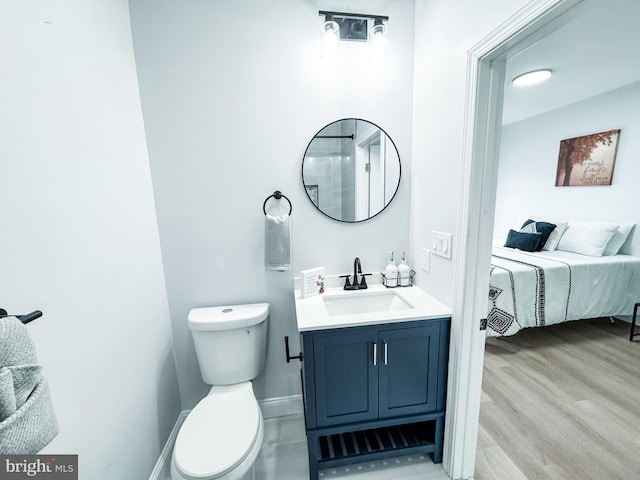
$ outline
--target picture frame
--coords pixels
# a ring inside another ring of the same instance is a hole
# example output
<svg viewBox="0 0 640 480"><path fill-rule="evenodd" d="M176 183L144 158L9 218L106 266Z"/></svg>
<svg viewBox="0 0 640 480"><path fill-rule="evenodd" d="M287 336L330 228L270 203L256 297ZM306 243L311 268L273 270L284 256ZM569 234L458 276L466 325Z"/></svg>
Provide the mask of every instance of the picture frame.
<svg viewBox="0 0 640 480"><path fill-rule="evenodd" d="M560 144L555 186L596 186L605 185L610 186L612 182L619 138L621 129L617 129L583 136L561 140Z"/></svg>

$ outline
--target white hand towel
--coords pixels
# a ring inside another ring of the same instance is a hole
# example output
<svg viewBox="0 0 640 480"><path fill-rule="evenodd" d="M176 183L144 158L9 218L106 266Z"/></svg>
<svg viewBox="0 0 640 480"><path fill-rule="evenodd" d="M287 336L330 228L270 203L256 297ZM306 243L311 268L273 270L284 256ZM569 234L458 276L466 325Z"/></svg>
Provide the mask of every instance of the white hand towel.
<svg viewBox="0 0 640 480"><path fill-rule="evenodd" d="M267 214L265 218L265 266L266 270L285 271L291 269L291 253L290 230L290 219L289 215L273 216Z"/></svg>

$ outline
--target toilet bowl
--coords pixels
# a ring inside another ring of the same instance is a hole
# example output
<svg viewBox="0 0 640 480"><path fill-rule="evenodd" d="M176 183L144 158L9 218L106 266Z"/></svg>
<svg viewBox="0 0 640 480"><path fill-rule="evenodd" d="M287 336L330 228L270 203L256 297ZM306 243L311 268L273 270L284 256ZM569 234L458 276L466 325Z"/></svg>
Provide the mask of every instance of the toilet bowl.
<svg viewBox="0 0 640 480"><path fill-rule="evenodd" d="M173 451L171 467L172 480L238 480L243 478L251 469L260 450L263 438L264 421L257 401L254 395L251 381L240 384L222 387L214 386L208 395L198 403L190 413L180 429Z"/></svg>
<svg viewBox="0 0 640 480"><path fill-rule="evenodd" d="M171 480L242 480L250 473L261 447L263 438L264 420L250 381L257 377L264 367L266 354L267 320L269 311L268 303L191 309L188 316L188 326L192 333L199 366L203 381L212 386L207 396L200 401L187 416L176 438L171 461Z"/></svg>

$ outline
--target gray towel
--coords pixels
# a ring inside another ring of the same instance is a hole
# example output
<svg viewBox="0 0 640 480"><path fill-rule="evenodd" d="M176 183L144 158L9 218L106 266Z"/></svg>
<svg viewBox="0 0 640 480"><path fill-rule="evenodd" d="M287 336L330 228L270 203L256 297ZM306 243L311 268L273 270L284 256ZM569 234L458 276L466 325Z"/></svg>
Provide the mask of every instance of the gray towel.
<svg viewBox="0 0 640 480"><path fill-rule="evenodd" d="M47 383L41 375L42 366L37 364L35 348L25 326L15 317L0 318L0 454L36 454L58 434L58 427L52 406Z"/></svg>
<svg viewBox="0 0 640 480"><path fill-rule="evenodd" d="M28 333L25 325L15 317L5 317L0 319L0 367L17 365L36 364L37 362L35 347Z"/></svg>
<svg viewBox="0 0 640 480"><path fill-rule="evenodd" d="M20 365L5 367L1 370L8 370L11 372L13 380L13 385L16 401L16 409L20 408L27 400L38 384L42 377L41 372L43 366L35 364L33 365Z"/></svg>
<svg viewBox="0 0 640 480"><path fill-rule="evenodd" d="M266 270L285 271L291 269L291 253L290 230L290 219L289 215L273 216L267 214L265 220L265 266Z"/></svg>
<svg viewBox="0 0 640 480"><path fill-rule="evenodd" d="M8 418L0 423L0 455L20 455L35 454L51 442L58 432L58 425L52 409L48 386L46 380L42 378L24 405Z"/></svg>
<svg viewBox="0 0 640 480"><path fill-rule="evenodd" d="M13 384L13 378L10 370L3 368L0 371L0 422L2 422L17 410L16 399Z"/></svg>

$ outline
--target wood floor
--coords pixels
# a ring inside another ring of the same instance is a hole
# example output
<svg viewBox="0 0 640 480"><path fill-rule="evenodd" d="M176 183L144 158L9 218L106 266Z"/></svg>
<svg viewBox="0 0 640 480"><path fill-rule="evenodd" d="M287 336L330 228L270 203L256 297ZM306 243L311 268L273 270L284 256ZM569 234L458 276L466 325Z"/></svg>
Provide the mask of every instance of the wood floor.
<svg viewBox="0 0 640 480"><path fill-rule="evenodd" d="M511 337L487 339L486 347L475 480L591 480L640 479L640 341L628 342L629 324L619 321L612 325L608 318L570 322L555 326L524 330Z"/></svg>

